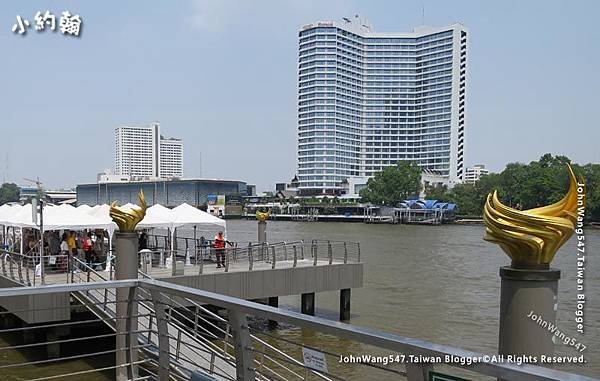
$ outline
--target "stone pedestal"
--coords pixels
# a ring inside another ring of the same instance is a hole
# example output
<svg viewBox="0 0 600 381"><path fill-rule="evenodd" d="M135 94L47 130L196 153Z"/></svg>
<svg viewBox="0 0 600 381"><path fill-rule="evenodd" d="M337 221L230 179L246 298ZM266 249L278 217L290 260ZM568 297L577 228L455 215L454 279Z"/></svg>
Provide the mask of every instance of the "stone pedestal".
<svg viewBox="0 0 600 381"><path fill-rule="evenodd" d="M558 281L560 277L560 269L517 269L509 266L500 268L501 284L500 316L499 329L499 354L526 355L536 356L538 360L542 354L553 355L554 349L553 334L546 328L550 324L555 324L556 320Z"/></svg>
<svg viewBox="0 0 600 381"><path fill-rule="evenodd" d="M267 237L266 230L267 222L265 221L260 221L259 219L258 224L258 242L267 242Z"/></svg>

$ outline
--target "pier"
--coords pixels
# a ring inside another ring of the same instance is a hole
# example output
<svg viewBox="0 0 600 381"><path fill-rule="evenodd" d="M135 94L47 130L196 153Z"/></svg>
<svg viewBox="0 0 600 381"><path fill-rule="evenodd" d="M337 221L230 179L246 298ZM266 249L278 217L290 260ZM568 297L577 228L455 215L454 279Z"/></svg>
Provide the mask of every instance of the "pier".
<svg viewBox="0 0 600 381"><path fill-rule="evenodd" d="M340 291L340 316L346 319L350 316L349 290L363 286L363 265L360 261L360 247L357 243L314 240L310 242L249 243L243 247L232 247L225 250L225 267L219 269L214 262L214 250L207 248L169 250L164 247L143 252L139 256L139 276L249 300L277 298L281 296L301 295L302 310L310 314L314 314L315 293L327 291ZM42 283L39 268L36 278L35 269L40 257L19 254L5 251L0 257L0 287L28 286ZM87 265L76 259L75 267L82 272L65 272L50 265L50 261L61 263L69 259L60 257L52 259L48 255L44 258L45 268L43 280L44 285L97 281L109 281L115 279L111 260L103 271L90 269ZM69 300L63 294L41 299L34 296L24 299L1 301L0 306L15 309L18 305L27 311L43 304L53 312L18 315L28 324L69 319ZM312 308L305 308L305 300L313 300Z"/></svg>

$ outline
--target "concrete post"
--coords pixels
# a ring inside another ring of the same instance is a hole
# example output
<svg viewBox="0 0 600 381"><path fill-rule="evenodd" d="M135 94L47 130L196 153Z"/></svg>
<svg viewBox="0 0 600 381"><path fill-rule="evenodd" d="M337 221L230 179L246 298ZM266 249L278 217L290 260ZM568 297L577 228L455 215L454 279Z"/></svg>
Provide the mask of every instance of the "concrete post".
<svg viewBox="0 0 600 381"><path fill-rule="evenodd" d="M315 294L314 292L312 293L305 293L301 294L301 313L309 315L314 316L315 312L315 307L314 302L315 298Z"/></svg>
<svg viewBox="0 0 600 381"><path fill-rule="evenodd" d="M340 306L339 317L340 321L346 321L350 320L350 307L351 293L351 289L341 289L340 292Z"/></svg>
<svg viewBox="0 0 600 381"><path fill-rule="evenodd" d="M46 337L47 345L46 343L47 359L53 359L60 358L60 343L54 343L52 342L57 341L61 338L58 335L56 330L51 328L46 330Z"/></svg>
<svg viewBox="0 0 600 381"><path fill-rule="evenodd" d="M117 349L116 356L116 381L124 381L129 379L128 370L127 366L120 366L128 363L126 346L128 341L133 345L137 345L137 335L127 332L127 323L128 303L135 303L132 310L132 316L137 316L137 302L129 300L129 290L125 288L118 288L116 291L116 334L116 345ZM138 241L138 237L136 232L125 232L115 231L116 241L115 276L115 280L130 279L137 279L138 263L137 257ZM130 331L137 331L137 317L132 317L129 326ZM137 378L137 366L133 366L131 371ZM131 358L132 363L138 360L136 358ZM131 338L127 341L127 335Z"/></svg>
<svg viewBox="0 0 600 381"><path fill-rule="evenodd" d="M228 313L232 336L234 342L236 362L236 380L241 381L254 381L255 379L253 353L251 349L252 345L246 315L237 311L229 310Z"/></svg>
<svg viewBox="0 0 600 381"><path fill-rule="evenodd" d="M278 308L278 297L276 296L274 297L269 297L268 300L268 305L272 307ZM273 328L277 327L278 323L276 320L270 320L268 321L269 327Z"/></svg>
<svg viewBox="0 0 600 381"><path fill-rule="evenodd" d="M540 324L555 324L556 314L558 283L560 276L560 269L520 269L506 266L500 268L501 284L500 316L499 329L499 354L525 355L536 356L539 360L540 354L553 355L554 351L553 335Z"/></svg>
<svg viewBox="0 0 600 381"><path fill-rule="evenodd" d="M259 219L258 224L258 243L267 242L267 237L266 230L267 222L265 221L260 221Z"/></svg>

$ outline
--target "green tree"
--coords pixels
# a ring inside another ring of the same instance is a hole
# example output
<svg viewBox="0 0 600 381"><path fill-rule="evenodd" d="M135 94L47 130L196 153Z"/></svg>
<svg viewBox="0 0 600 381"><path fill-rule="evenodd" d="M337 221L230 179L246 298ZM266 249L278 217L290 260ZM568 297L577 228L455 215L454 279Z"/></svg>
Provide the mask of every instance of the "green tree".
<svg viewBox="0 0 600 381"><path fill-rule="evenodd" d="M586 165L579 167L579 171L575 173L579 173L585 178L586 188L586 198L585 202L586 208L586 219L593 221L600 222L600 164L586 164Z"/></svg>
<svg viewBox="0 0 600 381"><path fill-rule="evenodd" d="M462 215L481 215L483 205L480 201L480 198L476 190L475 184L467 183L460 184L456 184L449 192L449 196L448 197L450 201L458 205L458 213Z"/></svg>
<svg viewBox="0 0 600 381"><path fill-rule="evenodd" d="M421 186L420 180L421 178L421 169L415 162L399 161L396 165L387 167L382 172L377 172L373 178L369 179L365 188L361 190L360 195L363 201L376 204L395 205L399 202L409 197L419 193Z"/></svg>
<svg viewBox="0 0 600 381"><path fill-rule="evenodd" d="M4 183L0 188L0 205L2 205L11 202L18 202L20 197L20 189L16 184L12 183Z"/></svg>
<svg viewBox="0 0 600 381"><path fill-rule="evenodd" d="M425 198L432 200L437 200L441 202L446 202L450 201L448 189L447 185L441 184L434 184L436 185L427 184L425 187Z"/></svg>

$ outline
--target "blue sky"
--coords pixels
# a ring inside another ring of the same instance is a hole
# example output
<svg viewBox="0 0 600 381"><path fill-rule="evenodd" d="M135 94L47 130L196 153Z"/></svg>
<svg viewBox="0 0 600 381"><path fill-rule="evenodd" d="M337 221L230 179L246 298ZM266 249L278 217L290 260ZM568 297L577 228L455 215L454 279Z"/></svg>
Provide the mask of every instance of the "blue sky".
<svg viewBox="0 0 600 381"><path fill-rule="evenodd" d="M565 154L578 163L600 162L598 110L600 106L600 33L597 25L600 1L344 1L260 1L198 0L170 2L146 1L125 2L25 1L2 2L0 9L1 82L0 105L0 177L23 184L22 177L38 177L50 187L70 186L95 180L96 173L114 165L114 127L125 124L144 125L158 119L165 134L185 139L185 176L199 176L199 152L202 152L202 176L240 179L257 184L259 189L271 189L275 182L289 180L295 173L296 142L297 32L300 25L321 20L336 20L356 14L367 16L376 31L408 31L421 24L423 4L425 8L425 24L435 26L461 21L471 30L466 164L484 163L493 170L501 170L508 161L533 161L546 152ZM33 22L34 13L48 9L58 16L64 9L81 16L85 25L79 40L50 32L37 33L32 27L24 38L11 32L17 13Z"/></svg>

